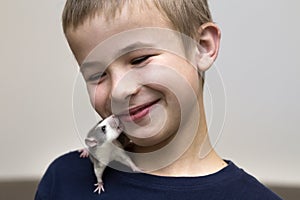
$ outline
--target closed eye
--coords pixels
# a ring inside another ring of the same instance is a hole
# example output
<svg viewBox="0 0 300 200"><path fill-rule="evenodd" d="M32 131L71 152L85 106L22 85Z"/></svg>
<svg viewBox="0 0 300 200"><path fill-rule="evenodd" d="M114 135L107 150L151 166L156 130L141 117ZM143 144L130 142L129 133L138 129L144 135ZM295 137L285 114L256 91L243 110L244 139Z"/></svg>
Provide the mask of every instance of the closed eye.
<svg viewBox="0 0 300 200"><path fill-rule="evenodd" d="M106 72L98 72L100 73L96 73L90 76L89 76L87 81L90 82L100 82L102 78L104 78L106 76Z"/></svg>
<svg viewBox="0 0 300 200"><path fill-rule="evenodd" d="M138 57L134 59L131 60L130 64L133 65L137 65L142 63L151 57L155 55L146 55L144 56Z"/></svg>

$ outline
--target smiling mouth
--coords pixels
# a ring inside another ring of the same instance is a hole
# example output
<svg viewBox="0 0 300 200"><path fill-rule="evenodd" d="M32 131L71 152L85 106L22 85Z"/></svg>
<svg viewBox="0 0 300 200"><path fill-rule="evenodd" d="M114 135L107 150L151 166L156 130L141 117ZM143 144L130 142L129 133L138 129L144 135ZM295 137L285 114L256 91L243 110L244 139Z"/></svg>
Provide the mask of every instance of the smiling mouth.
<svg viewBox="0 0 300 200"><path fill-rule="evenodd" d="M149 114L151 107L160 101L160 99L153 101L142 105L131 108L125 113L123 114L119 114L118 116L122 121L127 122L136 121L140 120L144 117Z"/></svg>

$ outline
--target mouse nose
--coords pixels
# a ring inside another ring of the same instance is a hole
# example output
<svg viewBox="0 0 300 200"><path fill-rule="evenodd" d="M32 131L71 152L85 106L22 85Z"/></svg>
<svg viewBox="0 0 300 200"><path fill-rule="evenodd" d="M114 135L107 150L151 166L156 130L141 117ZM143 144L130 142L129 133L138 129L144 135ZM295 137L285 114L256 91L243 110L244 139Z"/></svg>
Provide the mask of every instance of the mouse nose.
<svg viewBox="0 0 300 200"><path fill-rule="evenodd" d="M114 114L110 115L112 116L112 119L116 121L117 120L118 120L117 116Z"/></svg>
<svg viewBox="0 0 300 200"><path fill-rule="evenodd" d="M118 116L113 115L114 123L115 121L116 128L118 132L119 133L123 132L125 129L125 127L122 123Z"/></svg>
<svg viewBox="0 0 300 200"><path fill-rule="evenodd" d="M112 118L112 120L114 124L113 128L114 127L118 127L120 123L120 119L119 121L118 117L116 117L113 113Z"/></svg>

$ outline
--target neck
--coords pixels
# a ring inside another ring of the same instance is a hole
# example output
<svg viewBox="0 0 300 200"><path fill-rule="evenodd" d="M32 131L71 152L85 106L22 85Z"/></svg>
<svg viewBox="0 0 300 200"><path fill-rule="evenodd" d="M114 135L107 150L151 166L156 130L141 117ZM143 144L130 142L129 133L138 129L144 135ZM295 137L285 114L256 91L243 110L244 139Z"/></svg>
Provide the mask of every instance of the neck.
<svg viewBox="0 0 300 200"><path fill-rule="evenodd" d="M211 147L207 140L204 145L203 143L202 148L196 148L192 147L187 150L184 154L171 164L163 168L149 172L149 174L164 176L187 176L185 177L194 176L203 176L215 173L223 168L227 165L217 154Z"/></svg>
<svg viewBox="0 0 300 200"><path fill-rule="evenodd" d="M164 176L202 176L212 174L222 169L227 165L217 154L214 150L209 140L206 123L205 117L202 117L199 126L198 131L192 143L182 156L181 156L175 161L171 164L166 167L150 172L150 174Z"/></svg>

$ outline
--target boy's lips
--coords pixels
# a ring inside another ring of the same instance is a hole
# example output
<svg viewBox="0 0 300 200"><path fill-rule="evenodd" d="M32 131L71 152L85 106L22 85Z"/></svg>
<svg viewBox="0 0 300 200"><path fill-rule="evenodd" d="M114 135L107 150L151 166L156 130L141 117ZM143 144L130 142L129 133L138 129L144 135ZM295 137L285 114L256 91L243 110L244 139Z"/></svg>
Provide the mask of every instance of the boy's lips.
<svg viewBox="0 0 300 200"><path fill-rule="evenodd" d="M159 99L141 105L130 108L126 111L119 114L118 113L118 117L123 121L126 122L135 121L140 119L147 115L149 113L151 106L152 106L160 101L160 99Z"/></svg>

